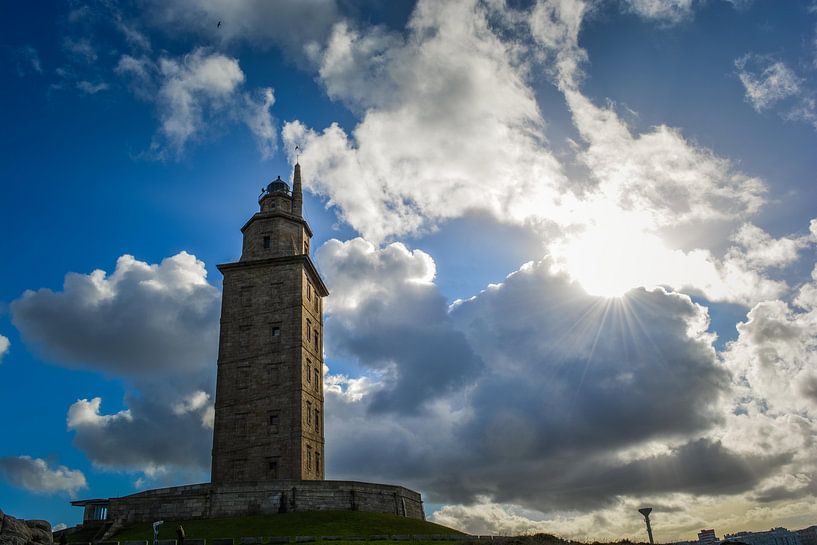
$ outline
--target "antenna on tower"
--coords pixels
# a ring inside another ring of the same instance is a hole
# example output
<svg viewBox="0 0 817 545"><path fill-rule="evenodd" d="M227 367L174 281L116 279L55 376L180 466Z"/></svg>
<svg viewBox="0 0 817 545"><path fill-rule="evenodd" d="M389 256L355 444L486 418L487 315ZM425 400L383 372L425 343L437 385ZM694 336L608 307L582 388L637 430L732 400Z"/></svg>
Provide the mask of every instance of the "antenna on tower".
<svg viewBox="0 0 817 545"><path fill-rule="evenodd" d="M297 144L295 147L296 160L296 164L300 163L299 162L299 157L301 149L300 148Z"/></svg>

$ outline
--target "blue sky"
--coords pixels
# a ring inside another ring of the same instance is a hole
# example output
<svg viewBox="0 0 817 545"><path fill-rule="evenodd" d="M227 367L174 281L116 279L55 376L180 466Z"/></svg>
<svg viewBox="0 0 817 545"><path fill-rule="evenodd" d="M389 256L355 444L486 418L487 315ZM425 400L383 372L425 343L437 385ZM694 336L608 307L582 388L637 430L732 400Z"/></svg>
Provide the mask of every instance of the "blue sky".
<svg viewBox="0 0 817 545"><path fill-rule="evenodd" d="M0 291L0 406L6 424L0 450L0 504L11 515L73 525L82 515L69 498L123 495L149 487L207 480L220 280L216 265L238 258L241 226L255 210L259 188L278 175L290 177L296 144L300 147L314 258L333 294L327 302L327 477L401 482L423 492L435 520L475 532L547 531L581 538L641 537L640 504L655 504L654 527L659 540L689 537L703 526L723 531L812 524L815 519L817 410L817 286L814 274L817 218L817 6L810 2L691 0L587 0L395 2L145 0L12 5L2 44L2 153L0 157L0 253L5 260Z"/></svg>

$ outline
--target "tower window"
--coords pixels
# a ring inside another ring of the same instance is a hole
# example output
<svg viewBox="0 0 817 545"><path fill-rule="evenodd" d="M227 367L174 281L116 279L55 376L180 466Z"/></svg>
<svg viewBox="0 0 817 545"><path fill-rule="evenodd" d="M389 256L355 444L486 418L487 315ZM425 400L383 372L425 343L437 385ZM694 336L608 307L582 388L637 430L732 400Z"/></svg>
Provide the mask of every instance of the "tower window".
<svg viewBox="0 0 817 545"><path fill-rule="evenodd" d="M312 448L311 446L307 446L307 470L311 469L312 461Z"/></svg>
<svg viewBox="0 0 817 545"><path fill-rule="evenodd" d="M306 320L307 324L306 329L307 341L311 340L310 339L311 333L311 329L312 325L311 324L311 320L308 319Z"/></svg>
<svg viewBox="0 0 817 545"><path fill-rule="evenodd" d="M269 414L269 422L270 430L269 430L271 434L275 434L279 433L279 418L278 414Z"/></svg>
<svg viewBox="0 0 817 545"><path fill-rule="evenodd" d="M271 240L270 236L264 236L263 239L263 248L265 249L269 249L271 246Z"/></svg>
<svg viewBox="0 0 817 545"><path fill-rule="evenodd" d="M307 402L307 407L306 411L307 415L307 425L311 425L312 423L312 406L310 402Z"/></svg>
<svg viewBox="0 0 817 545"><path fill-rule="evenodd" d="M271 329L271 335L274 340L277 340L280 336L280 327L278 326L272 326Z"/></svg>
<svg viewBox="0 0 817 545"><path fill-rule="evenodd" d="M315 390L320 390L320 372L318 368L314 368L314 386Z"/></svg>
<svg viewBox="0 0 817 545"><path fill-rule="evenodd" d="M321 456L319 452L316 452L315 463L315 472L320 475L320 465L321 467L320 456Z"/></svg>
<svg viewBox="0 0 817 545"><path fill-rule="evenodd" d="M316 407L315 412L315 430L316 432L320 432L320 412Z"/></svg>
<svg viewBox="0 0 817 545"><path fill-rule="evenodd" d="M243 307L247 307L251 306L252 300L252 288L248 286L245 286L240 288L240 295L241 303Z"/></svg>
<svg viewBox="0 0 817 545"><path fill-rule="evenodd" d="M306 368L306 379L307 383L311 383L311 365L309 361L309 359Z"/></svg>
<svg viewBox="0 0 817 545"><path fill-rule="evenodd" d="M238 376L237 381L237 389L247 389L249 386L249 380L250 368L248 364L241 364L237 369Z"/></svg>
<svg viewBox="0 0 817 545"><path fill-rule="evenodd" d="M307 283L307 300L311 300L312 296L312 288L311 284Z"/></svg>
<svg viewBox="0 0 817 545"><path fill-rule="evenodd" d="M267 470L268 478L273 479L278 479L278 465L277 460L272 460L268 459Z"/></svg>
<svg viewBox="0 0 817 545"><path fill-rule="evenodd" d="M318 329L314 330L314 347L317 352L319 349L319 335L317 330Z"/></svg>

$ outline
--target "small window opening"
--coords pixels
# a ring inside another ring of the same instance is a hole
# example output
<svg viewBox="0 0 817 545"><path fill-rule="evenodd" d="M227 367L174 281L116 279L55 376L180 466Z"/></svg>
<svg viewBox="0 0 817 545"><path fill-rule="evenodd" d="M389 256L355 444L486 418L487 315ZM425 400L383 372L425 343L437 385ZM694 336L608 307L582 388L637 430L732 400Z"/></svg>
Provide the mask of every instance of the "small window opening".
<svg viewBox="0 0 817 545"><path fill-rule="evenodd" d="M272 337L276 338L280 336L280 327L276 326L273 326L271 329L271 333Z"/></svg>
<svg viewBox="0 0 817 545"><path fill-rule="evenodd" d="M263 248L268 249L271 247L271 240L270 236L264 236L263 239Z"/></svg>

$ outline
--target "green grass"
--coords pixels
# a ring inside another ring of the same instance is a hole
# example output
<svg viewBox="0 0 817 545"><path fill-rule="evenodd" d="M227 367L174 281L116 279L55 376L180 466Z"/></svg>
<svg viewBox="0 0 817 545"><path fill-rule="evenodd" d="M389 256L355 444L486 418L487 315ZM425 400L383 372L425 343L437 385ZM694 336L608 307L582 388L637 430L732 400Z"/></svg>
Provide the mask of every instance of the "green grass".
<svg viewBox="0 0 817 545"><path fill-rule="evenodd" d="M362 536L382 534L394 535L399 534L461 534L456 530L429 522L389 514L345 511L321 511L257 516L200 520L174 521L166 520L160 528L159 539L175 539L177 526L181 523L188 538L206 538L233 537L237 545L239 537L296 536ZM112 539L117 541L136 540L152 540L152 529L150 523L138 523L119 532ZM331 542L338 545L342 542ZM410 542L415 545L419 542Z"/></svg>

